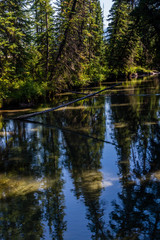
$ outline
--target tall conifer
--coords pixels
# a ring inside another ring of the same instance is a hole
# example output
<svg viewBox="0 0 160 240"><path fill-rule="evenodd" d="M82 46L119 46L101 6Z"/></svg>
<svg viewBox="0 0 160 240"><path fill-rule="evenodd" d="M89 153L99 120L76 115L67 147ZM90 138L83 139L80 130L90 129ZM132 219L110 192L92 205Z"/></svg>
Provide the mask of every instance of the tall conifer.
<svg viewBox="0 0 160 240"><path fill-rule="evenodd" d="M54 12L50 0L34 0L32 8L33 14L34 29L33 32L35 47L36 52L35 53L35 60L36 64L35 69L37 73L36 77L38 77L42 80L47 80L49 72L49 68L51 63L51 54L53 50L54 42Z"/></svg>
<svg viewBox="0 0 160 240"><path fill-rule="evenodd" d="M57 13L57 26L59 27L57 41L57 52L55 56L55 64L52 70L51 79L59 79L58 82L62 84L66 83L68 85L82 85L91 80L91 73L93 66L96 66L95 61L100 65L100 59L102 54L103 36L103 29L102 16L99 0L84 0L86 1L78 0L68 0L64 1L58 1L58 7L59 11Z"/></svg>
<svg viewBox="0 0 160 240"><path fill-rule="evenodd" d="M2 77L9 78L10 80L16 77L20 77L20 75L24 73L26 65L27 57L27 51L30 41L29 26L29 22L27 18L27 1L23 0L17 0L13 1L9 0L2 0L0 3L0 66L1 64L0 75Z"/></svg>
<svg viewBox="0 0 160 240"><path fill-rule="evenodd" d="M129 27L130 19L129 15L130 11L129 5L127 0L114 0L113 3L112 7L110 11L109 20L109 24L107 32L109 44L109 48L108 57L109 66L112 70L113 72L116 68L119 71L121 71L123 67L124 62L122 61L124 52L126 45L124 45L124 40L127 34Z"/></svg>

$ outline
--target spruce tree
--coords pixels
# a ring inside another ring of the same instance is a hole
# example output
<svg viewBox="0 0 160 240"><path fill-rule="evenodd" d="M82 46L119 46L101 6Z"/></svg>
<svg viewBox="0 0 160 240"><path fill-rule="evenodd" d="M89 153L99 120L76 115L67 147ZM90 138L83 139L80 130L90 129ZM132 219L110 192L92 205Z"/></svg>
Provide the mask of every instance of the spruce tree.
<svg viewBox="0 0 160 240"><path fill-rule="evenodd" d="M160 53L160 37L159 33L160 29L159 24L160 19L159 8L159 1L155 0L141 0L137 1L119 0L114 0L113 5L111 9L109 19L110 21L107 33L108 46L107 57L108 63L112 73L118 74L123 73L127 74L132 70L134 66L138 66L150 68L155 66L159 67Z"/></svg>
<svg viewBox="0 0 160 240"><path fill-rule="evenodd" d="M44 81L47 81L48 76L49 72L49 69L51 61L51 54L53 50L54 46L54 13L53 9L51 5L51 1L49 0L35 0L33 3L32 9L33 13L33 21L34 25L33 36L34 41L35 53L34 60L36 64L35 67L36 74L36 78L39 78Z"/></svg>
<svg viewBox="0 0 160 240"><path fill-rule="evenodd" d="M87 0L83 1L71 0L65 1L58 1L57 24L59 33L57 39L57 51L55 57L55 63L53 69L52 68L51 80L58 79L59 86L65 82L67 86L83 85L90 81L93 70L93 65L96 66L95 59L100 66L100 60L102 55L103 37L103 28L100 4L98 0L93 0L91 1Z"/></svg>
<svg viewBox="0 0 160 240"><path fill-rule="evenodd" d="M98 82L102 80L103 80L104 74L104 66L105 68L104 62L105 48L104 50L103 24L102 10L100 5L100 1L98 0L93 0L89 7L90 15L88 23L88 33L89 31L88 40L88 44L87 48L89 49L89 56L88 54L89 59L88 70L89 78L91 82Z"/></svg>
<svg viewBox="0 0 160 240"><path fill-rule="evenodd" d="M138 1L137 2L136 7L133 12L133 15L138 22L138 32L141 39L141 41L143 45L144 56L143 57L144 61L143 61L146 66L149 67L155 67L159 68L160 66L160 23L159 25L160 19L160 11L159 13L160 6L160 2L156 0L140 0Z"/></svg>
<svg viewBox="0 0 160 240"><path fill-rule="evenodd" d="M109 68L111 68L113 72L115 69L119 72L123 70L124 66L124 54L123 56L126 46L125 44L124 46L124 39L125 39L129 28L130 18L129 16L130 10L129 6L128 1L124 0L114 0L113 5L110 11L109 20L109 25L107 31L107 36L109 44L108 60Z"/></svg>
<svg viewBox="0 0 160 240"><path fill-rule="evenodd" d="M0 77L7 81L8 78L11 81L16 79L14 78L23 78L25 72L26 64L28 57L28 49L30 42L29 22L27 18L27 0L21 0L23 1L17 0L12 1L10 0L1 0L0 5Z"/></svg>

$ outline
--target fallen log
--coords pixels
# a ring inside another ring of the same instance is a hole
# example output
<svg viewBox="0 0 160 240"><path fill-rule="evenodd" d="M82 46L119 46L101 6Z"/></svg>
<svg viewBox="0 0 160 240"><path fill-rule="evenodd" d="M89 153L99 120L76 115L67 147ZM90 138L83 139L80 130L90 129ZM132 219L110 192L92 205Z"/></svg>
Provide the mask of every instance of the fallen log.
<svg viewBox="0 0 160 240"><path fill-rule="evenodd" d="M44 126L48 128L52 128L61 130L62 131L69 132L67 133L78 135L82 137L87 138L93 139L93 140L98 142L102 142L116 146L118 146L115 143L108 141L95 137L94 137L90 135L75 131L71 130L72 129L56 126L52 126L54 125L47 124L37 121L35 121L24 119L23 122L30 123L38 125ZM5 120L8 121L8 119Z"/></svg>
<svg viewBox="0 0 160 240"><path fill-rule="evenodd" d="M14 120L19 120L28 118L42 114L48 113L49 112L54 111L58 109L62 108L77 102L83 100L87 98L92 97L102 92L113 88L122 84L123 83L118 83L116 84L115 84L107 88L103 89L99 91L88 95L84 97L82 97L67 103L61 105L47 110L33 113L19 116L14 118Z"/></svg>

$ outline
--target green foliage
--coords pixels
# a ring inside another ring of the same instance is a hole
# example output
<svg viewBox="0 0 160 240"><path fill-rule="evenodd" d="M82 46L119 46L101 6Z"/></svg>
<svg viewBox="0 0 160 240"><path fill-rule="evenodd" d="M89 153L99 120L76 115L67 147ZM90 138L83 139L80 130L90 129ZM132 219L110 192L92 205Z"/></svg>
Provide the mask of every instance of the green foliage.
<svg viewBox="0 0 160 240"><path fill-rule="evenodd" d="M160 29L160 24L159 26L160 18L160 14L159 9L160 5L159 1L155 0L149 0L145 1L143 0L139 0L137 6L134 10L132 14L136 20L137 18L138 20L138 32L140 37L143 44L144 52L144 56L145 64L151 67L155 67L159 68L160 64L160 53L159 55L160 49L160 33L159 35Z"/></svg>
<svg viewBox="0 0 160 240"><path fill-rule="evenodd" d="M138 66L134 67L128 68L128 74L132 73L136 73L140 75L144 74L148 74L152 71L147 69L146 69L140 66Z"/></svg>
<svg viewBox="0 0 160 240"><path fill-rule="evenodd" d="M148 69L155 67L159 68L160 58L159 59L160 39L160 30L159 23L160 19L159 8L160 5L158 1L154 0L153 1L149 0L146 1L142 0L136 1L126 1L114 0L113 5L110 12L109 21L109 26L107 32L107 38L108 44L106 52L108 64L111 70L111 74L118 75L124 74L126 75L137 66Z"/></svg>
<svg viewBox="0 0 160 240"><path fill-rule="evenodd" d="M28 54L26 50L27 50L29 43L30 39L29 34L29 22L27 18L27 14L26 12L27 10L25 6L26 2L25 0L12 2L13 1L6 1L2 0L0 4L0 60L0 77L5 77L11 78L11 75L17 75L22 74L24 70L25 71Z"/></svg>
<svg viewBox="0 0 160 240"><path fill-rule="evenodd" d="M57 84L61 87L61 85L76 86L86 85L86 84L94 81L93 76L93 66L98 69L94 71L98 71L99 66L104 64L103 63L104 52L103 29L102 13L101 11L100 2L96 0L91 1L91 2L87 0L85 4L83 4L83 1L58 1L58 10L56 20L56 25L58 29L58 35L57 33L56 43L60 41L58 48L57 54L55 56L55 63L51 73L51 79ZM99 71L99 77L97 72L96 74L96 80L101 79L102 71Z"/></svg>
<svg viewBox="0 0 160 240"><path fill-rule="evenodd" d="M6 98L14 99L19 102L35 102L33 101L39 98L39 97L46 96L46 92L48 91L47 82L41 82L41 84L40 84L32 79L30 79L26 77L24 80L16 79L15 77L14 81L10 82L9 79L0 79L0 99L8 99Z"/></svg>
<svg viewBox="0 0 160 240"><path fill-rule="evenodd" d="M78 1L74 0L61 1L57 1L57 5L55 9L50 0L34 0L30 1L26 0L21 1L17 0L12 1L8 0L2 0L0 4L0 82L1 98L13 97L20 100L23 99L27 101L38 96L45 95L47 91L61 90L65 88L77 86L84 86L92 82L98 82L103 80L104 68L104 52L103 25L102 13L99 0L86 1L84 5L82 0Z"/></svg>
<svg viewBox="0 0 160 240"><path fill-rule="evenodd" d="M36 54L33 55L33 61L37 63L36 64L34 68L35 70L35 77L40 79L38 80L40 81L47 81L49 74L49 69L51 64L53 64L52 60L52 56L54 52L54 47L55 39L54 41L55 36L54 23L54 11L51 5L51 1L49 0L41 1L43 0L33 1L33 5L31 8L33 15L33 21L34 25L33 34L34 43L33 45L33 49Z"/></svg>
<svg viewBox="0 0 160 240"><path fill-rule="evenodd" d="M115 0L111 9L109 17L109 22L110 20L109 26L107 31L108 37L108 41L109 45L107 53L108 54L107 58L109 67L110 67L112 72L117 72L118 76L120 73L124 73L127 71L128 65L133 65L134 51L136 45L137 37L133 27L133 21L130 17L131 7L130 9L130 4L128 1L122 0L124 1L116 0Z"/></svg>
<svg viewBox="0 0 160 240"><path fill-rule="evenodd" d="M45 96L46 94L47 88L47 84L46 82L42 82L41 84L30 79L26 79L25 81L18 81L17 85L16 83L12 85L12 89L13 89L10 94L10 97L16 99L21 102L32 102L42 96Z"/></svg>
<svg viewBox="0 0 160 240"><path fill-rule="evenodd" d="M155 0L141 0L137 1L119 0L114 0L109 17L109 25L107 31L107 38L104 40L102 11L99 0L78 0L57 0L56 7L52 5L52 0L12 0L1 0L0 5L0 99L4 99L11 96L22 99L23 93L27 102L32 98L44 95L48 92L59 91L66 88L79 87L99 83L109 76L126 76L136 71L145 73L145 69L160 68L160 25L159 2Z"/></svg>

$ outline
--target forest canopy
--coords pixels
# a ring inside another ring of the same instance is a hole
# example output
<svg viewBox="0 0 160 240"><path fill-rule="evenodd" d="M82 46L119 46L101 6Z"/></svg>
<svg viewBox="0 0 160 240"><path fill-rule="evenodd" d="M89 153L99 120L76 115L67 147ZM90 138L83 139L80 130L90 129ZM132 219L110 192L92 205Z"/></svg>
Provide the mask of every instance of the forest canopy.
<svg viewBox="0 0 160 240"><path fill-rule="evenodd" d="M128 76L134 73L146 72L152 69L159 70L160 64L160 5L159 1L153 0L113 0L113 4L109 14L108 20L109 24L105 31L103 27L103 14L99 0L57 0L55 4L49 0L0 0L0 99L15 98L19 101L28 101L60 91L69 88L75 88L92 84L96 84L111 77Z"/></svg>

